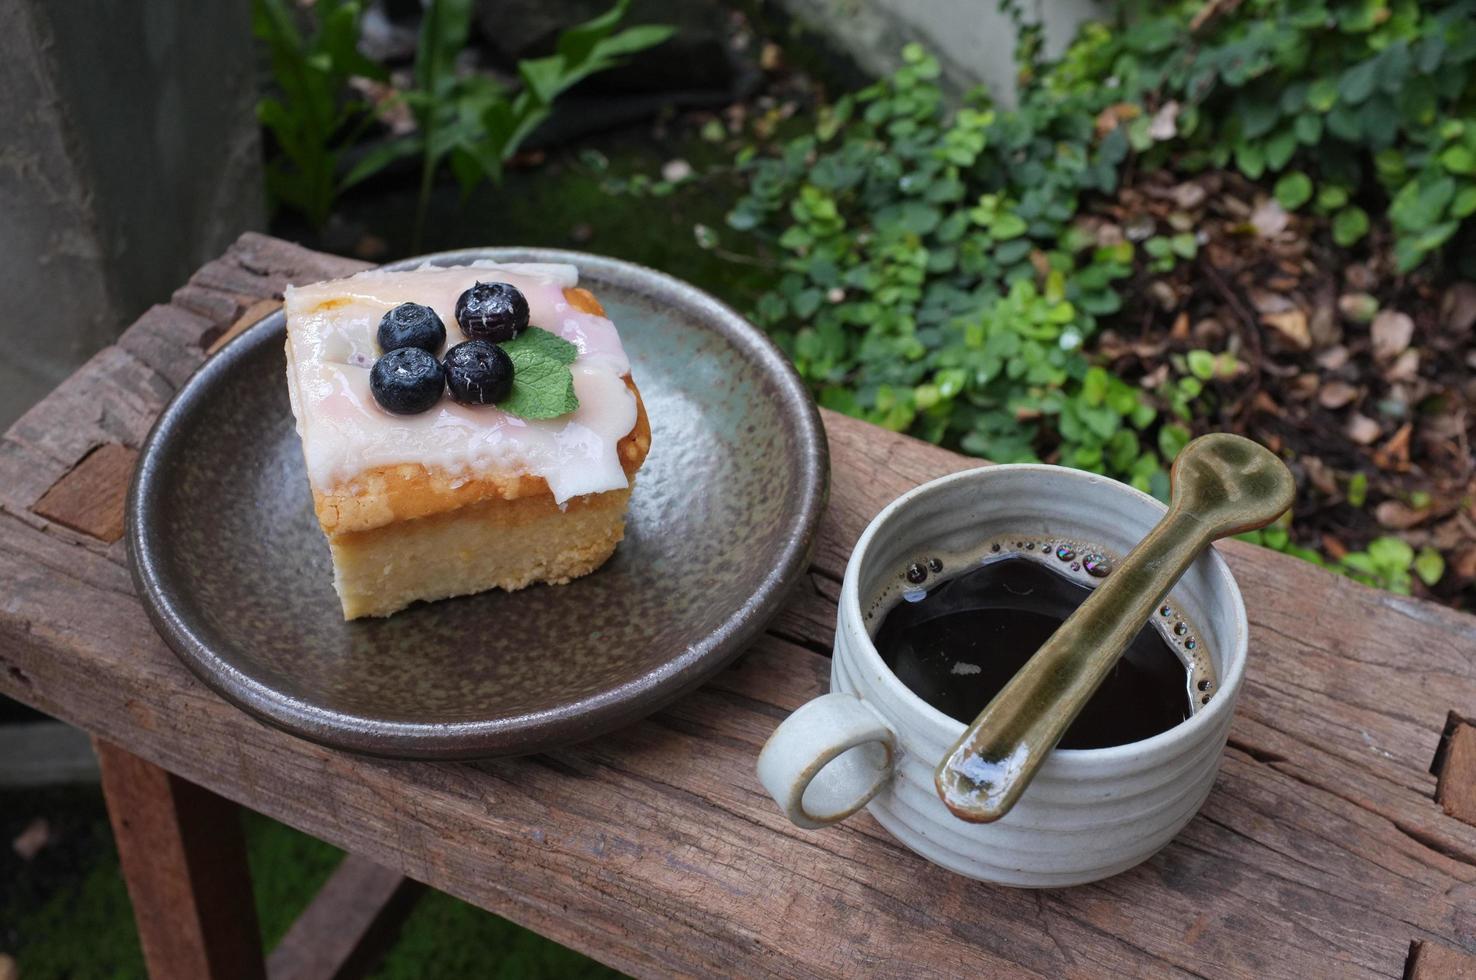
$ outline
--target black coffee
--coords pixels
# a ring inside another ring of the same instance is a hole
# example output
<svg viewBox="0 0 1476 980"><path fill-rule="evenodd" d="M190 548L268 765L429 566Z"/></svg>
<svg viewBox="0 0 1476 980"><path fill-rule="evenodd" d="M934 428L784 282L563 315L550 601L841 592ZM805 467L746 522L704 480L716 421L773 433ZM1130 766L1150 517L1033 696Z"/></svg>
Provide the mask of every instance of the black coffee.
<svg viewBox="0 0 1476 980"><path fill-rule="evenodd" d="M876 648L899 679L934 707L965 723L970 723L1087 596L1091 590L1043 561L1003 554L949 580L926 576L927 594L916 588L887 612L875 637ZM1187 719L1193 712L1191 697L1209 698L1195 691L1189 667L1158 628L1146 624L1062 739L1059 747L1083 749L1119 745L1154 736ZM909 581L916 582L923 569L913 565Z"/></svg>

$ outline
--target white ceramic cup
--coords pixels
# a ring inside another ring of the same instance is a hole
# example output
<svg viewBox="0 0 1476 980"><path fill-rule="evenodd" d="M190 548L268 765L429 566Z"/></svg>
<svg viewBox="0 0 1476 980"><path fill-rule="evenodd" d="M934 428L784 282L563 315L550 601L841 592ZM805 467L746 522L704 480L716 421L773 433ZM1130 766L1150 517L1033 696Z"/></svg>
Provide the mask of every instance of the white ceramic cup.
<svg viewBox="0 0 1476 980"><path fill-rule="evenodd" d="M1137 865L1163 847L1195 815L1213 785L1244 676L1248 627L1240 592L1225 562L1211 549L1197 559L1172 592L1169 601L1201 630L1218 678L1217 694L1198 713L1166 732L1141 741L1102 749L1053 751L1012 811L994 824L970 824L951 815L935 792L933 770L966 727L913 694L885 665L864 625L861 604L908 563L937 551L962 552L1003 533L1090 541L1114 559L1123 557L1165 512L1162 503L1121 483L1083 472L1045 465L998 465L946 476L908 492L880 512L861 536L849 562L840 594L830 693L813 699L782 722L759 755L760 780L794 824L815 829L841 820L864 807L897 839L932 862L972 878L1021 887L1057 887L1099 880Z"/></svg>

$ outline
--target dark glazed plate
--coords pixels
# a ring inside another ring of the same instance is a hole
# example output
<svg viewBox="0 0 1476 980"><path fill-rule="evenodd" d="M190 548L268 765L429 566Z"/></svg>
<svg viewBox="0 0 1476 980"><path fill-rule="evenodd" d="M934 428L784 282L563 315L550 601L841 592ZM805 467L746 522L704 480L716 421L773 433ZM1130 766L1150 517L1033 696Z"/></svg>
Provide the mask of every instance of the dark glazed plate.
<svg viewBox="0 0 1476 980"><path fill-rule="evenodd" d="M205 364L164 411L144 446L128 502L128 537L138 591L163 637L202 680L250 713L299 736L347 750L401 758L470 758L540 751L589 738L648 715L710 677L755 638L805 569L829 484L826 444L815 406L785 358L759 331L713 297L666 275L614 259L554 250L486 249L432 255L438 265L476 260L573 262L621 331L651 422L654 443L633 492L625 540L607 566L568 585L496 592L414 606L387 619L342 621L325 540L316 523L285 384L284 319L280 312L246 331Z"/></svg>

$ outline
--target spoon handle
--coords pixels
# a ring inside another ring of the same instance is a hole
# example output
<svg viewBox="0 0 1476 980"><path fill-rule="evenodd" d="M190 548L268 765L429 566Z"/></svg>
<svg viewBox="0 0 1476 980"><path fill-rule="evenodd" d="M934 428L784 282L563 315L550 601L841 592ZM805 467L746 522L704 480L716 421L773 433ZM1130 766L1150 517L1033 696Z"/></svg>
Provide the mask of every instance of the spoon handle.
<svg viewBox="0 0 1476 980"><path fill-rule="evenodd" d="M935 781L942 800L958 818L977 823L996 821L1009 810L1129 644L1201 550L1216 536L1214 528L1175 505L985 708L935 770Z"/></svg>

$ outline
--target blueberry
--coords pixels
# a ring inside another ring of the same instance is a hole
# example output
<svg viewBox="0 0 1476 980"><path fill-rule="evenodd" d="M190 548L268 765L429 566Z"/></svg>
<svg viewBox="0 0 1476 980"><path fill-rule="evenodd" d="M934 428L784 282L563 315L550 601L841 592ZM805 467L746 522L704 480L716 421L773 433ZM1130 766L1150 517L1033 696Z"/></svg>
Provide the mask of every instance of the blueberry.
<svg viewBox="0 0 1476 980"><path fill-rule="evenodd" d="M455 310L456 319L467 338L497 343L511 340L528 327L529 319L529 307L526 299L518 289L510 284L501 282L486 283L477 282L474 286L462 293L457 302Z"/></svg>
<svg viewBox="0 0 1476 980"><path fill-rule="evenodd" d="M501 347L483 340L469 340L453 347L447 352L444 363L446 379L452 396L457 402L470 405L494 404L507 398L511 391L514 374L514 368L511 358Z"/></svg>
<svg viewBox="0 0 1476 980"><path fill-rule="evenodd" d="M434 356L416 347L405 347L389 351L376 361L370 372L370 389L377 403L388 412L402 415L417 414L430 409L440 398L445 388L445 376L441 365Z"/></svg>
<svg viewBox="0 0 1476 980"><path fill-rule="evenodd" d="M421 349L433 355L438 354L446 340L446 330L441 319L432 308L406 301L385 313L378 326L377 340L382 353L406 347Z"/></svg>

